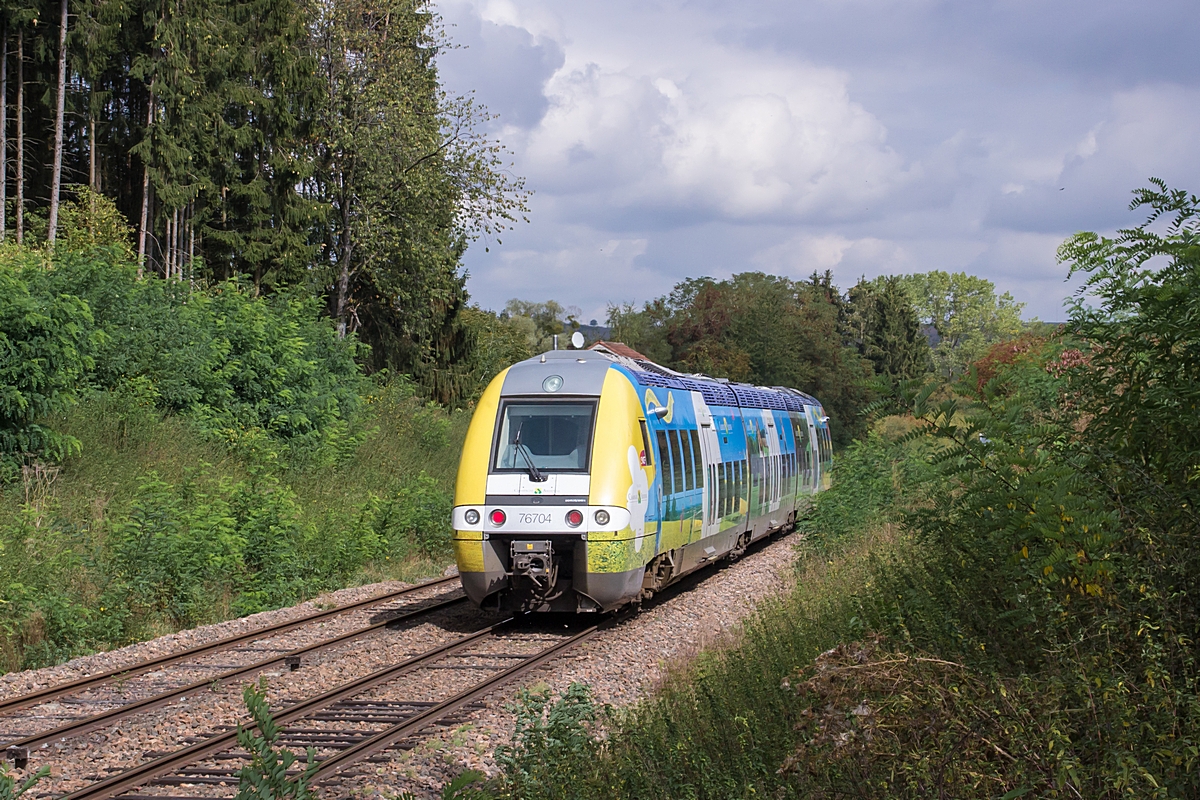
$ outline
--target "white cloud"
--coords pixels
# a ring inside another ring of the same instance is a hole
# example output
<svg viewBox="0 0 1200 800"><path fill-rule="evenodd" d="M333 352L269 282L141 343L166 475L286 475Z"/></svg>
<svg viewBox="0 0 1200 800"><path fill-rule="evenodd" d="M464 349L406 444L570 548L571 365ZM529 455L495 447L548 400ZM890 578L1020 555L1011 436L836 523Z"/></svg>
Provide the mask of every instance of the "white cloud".
<svg viewBox="0 0 1200 800"><path fill-rule="evenodd" d="M1022 3L946 11L945 3L837 4L746 0L750 5L674 0L589 3L574 0L438 0L448 18L475 37L472 51L446 51L439 60L459 82L451 91L479 90L479 100L502 112L498 134L515 155L516 169L535 191L531 224L508 233L501 248L470 248L471 293L494 307L513 295L580 305L599 318L606 303L653 298L685 278L760 269L799 278L829 268L843 287L864 276L935 269L972 271L1008 290L1044 318L1060 318L1066 268L1054 264L1054 247L1076 229L1109 230L1138 220L1126 210L1130 191L1154 174L1181 188L1200 188L1200 70L1181 47L1149 47L1165 34L1178 44L1194 38L1195 16L1183 0L1165 0L1157 13L1108 0L1088 6L1098 28L1063 24L1077 12L1042 4L1036 26ZM1096 31L1118 31L1099 48Z"/></svg>
<svg viewBox="0 0 1200 800"><path fill-rule="evenodd" d="M844 73L810 66L775 64L710 43L693 53L689 62L674 65L670 76L634 66L619 68L596 62L561 69L547 85L551 109L520 146L533 183L560 192L586 192L620 208L683 209L733 220L800 220L813 215L824 218L855 216L908 177L901 157L887 146L885 126L849 97Z"/></svg>

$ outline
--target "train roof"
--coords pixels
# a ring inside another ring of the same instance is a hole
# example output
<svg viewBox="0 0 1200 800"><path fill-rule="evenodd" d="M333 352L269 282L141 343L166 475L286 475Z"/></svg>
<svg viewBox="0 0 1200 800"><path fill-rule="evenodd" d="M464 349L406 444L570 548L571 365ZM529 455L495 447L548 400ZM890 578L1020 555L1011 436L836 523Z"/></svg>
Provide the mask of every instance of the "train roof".
<svg viewBox="0 0 1200 800"><path fill-rule="evenodd" d="M640 385L700 392L707 404L717 406L734 406L803 412L805 406L822 407L818 400L807 394L787 387L763 387L713 378L705 375L680 373L658 364L622 343L599 341L587 349L625 367L634 375Z"/></svg>

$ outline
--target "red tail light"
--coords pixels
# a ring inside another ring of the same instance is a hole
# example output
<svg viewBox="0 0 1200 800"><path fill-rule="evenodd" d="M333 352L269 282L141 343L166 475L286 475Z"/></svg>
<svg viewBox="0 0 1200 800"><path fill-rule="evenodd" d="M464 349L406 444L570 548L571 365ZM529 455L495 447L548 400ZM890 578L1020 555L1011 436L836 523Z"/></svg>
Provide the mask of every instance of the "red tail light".
<svg viewBox="0 0 1200 800"><path fill-rule="evenodd" d="M502 526L506 521L506 515L504 511L500 509L495 509L490 513L489 518L492 524L497 527Z"/></svg>
<svg viewBox="0 0 1200 800"><path fill-rule="evenodd" d="M574 509L569 511L566 516L566 520L569 526L573 527L577 527L582 524L583 518L583 514L578 510Z"/></svg>

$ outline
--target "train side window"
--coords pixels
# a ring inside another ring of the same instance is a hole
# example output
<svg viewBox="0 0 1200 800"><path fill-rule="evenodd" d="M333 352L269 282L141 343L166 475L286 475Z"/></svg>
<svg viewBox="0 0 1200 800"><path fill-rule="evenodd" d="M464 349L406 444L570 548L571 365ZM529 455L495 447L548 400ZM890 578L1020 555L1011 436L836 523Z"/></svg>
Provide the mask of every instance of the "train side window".
<svg viewBox="0 0 1200 800"><path fill-rule="evenodd" d="M735 494L738 499L739 505L738 510L740 513L740 502L744 500L748 501L747 490L746 472L747 460L739 460L735 465Z"/></svg>
<svg viewBox="0 0 1200 800"><path fill-rule="evenodd" d="M712 521L717 517L717 486L716 475L717 467L714 463L708 466L706 474L706 480L709 490L709 520Z"/></svg>
<svg viewBox="0 0 1200 800"><path fill-rule="evenodd" d="M715 465L716 483L717 507L716 515L721 519L725 516L726 491L725 480L725 463L722 462Z"/></svg>
<svg viewBox="0 0 1200 800"><path fill-rule="evenodd" d="M662 490L665 495L673 494L674 490L671 482L672 478L669 447L667 435L665 431L659 430L656 435L659 453L660 471L662 483Z"/></svg>
<svg viewBox="0 0 1200 800"><path fill-rule="evenodd" d="M639 423L642 439L642 445L646 460L645 466L653 466L654 460L651 450L650 439L648 431L647 423L645 419L639 419Z"/></svg>
<svg viewBox="0 0 1200 800"><path fill-rule="evenodd" d="M691 441L691 447L697 467L697 473L700 474L703 463L703 452L700 440L700 435L698 430L693 429L687 433Z"/></svg>
<svg viewBox="0 0 1200 800"><path fill-rule="evenodd" d="M671 446L672 464L672 472L673 476L672 483L673 488L671 493L679 493L687 490L684 481L685 473L679 434L679 430L669 430L668 434Z"/></svg>
<svg viewBox="0 0 1200 800"><path fill-rule="evenodd" d="M695 473L693 455L691 449L691 443L686 431L679 431L677 434L679 438L680 451L682 455L683 475L683 485L684 491L692 491L695 487Z"/></svg>
<svg viewBox="0 0 1200 800"><path fill-rule="evenodd" d="M726 465L727 497L727 514L733 514L736 507L736 485L735 480L736 462L730 462Z"/></svg>

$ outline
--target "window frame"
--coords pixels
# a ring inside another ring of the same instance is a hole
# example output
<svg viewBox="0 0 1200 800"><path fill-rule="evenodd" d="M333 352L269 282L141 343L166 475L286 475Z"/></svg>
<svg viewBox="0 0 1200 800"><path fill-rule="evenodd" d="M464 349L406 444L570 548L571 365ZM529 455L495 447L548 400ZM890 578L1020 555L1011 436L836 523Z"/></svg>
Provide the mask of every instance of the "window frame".
<svg viewBox="0 0 1200 800"><path fill-rule="evenodd" d="M529 466L501 467L497 466L500 457L501 439L508 407L515 405L585 405L591 408L591 424L588 430L585 452L585 459L582 467L567 469L538 467L539 471L548 474L590 474L592 452L594 443L598 408L598 398L565 397L549 399L540 396L524 397L502 398L497 414L489 463L489 474L529 473Z"/></svg>

